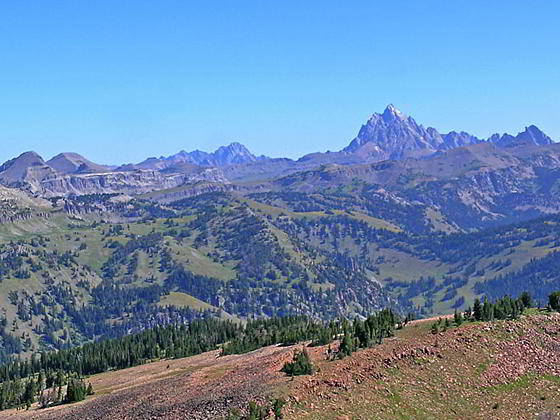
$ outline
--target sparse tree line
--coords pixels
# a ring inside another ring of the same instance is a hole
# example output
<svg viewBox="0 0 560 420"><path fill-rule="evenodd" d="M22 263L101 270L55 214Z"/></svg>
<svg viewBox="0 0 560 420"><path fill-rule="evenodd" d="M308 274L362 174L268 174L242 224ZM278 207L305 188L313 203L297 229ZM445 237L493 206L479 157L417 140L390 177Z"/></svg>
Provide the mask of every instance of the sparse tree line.
<svg viewBox="0 0 560 420"><path fill-rule="evenodd" d="M524 290L530 290L535 300L544 304L548 295L560 289L560 252L554 250L544 257L539 259L533 259L519 270L487 280L483 282L477 282L474 287L474 291L478 294L483 294L493 299L506 294L511 295L518 295Z"/></svg>
<svg viewBox="0 0 560 420"><path fill-rule="evenodd" d="M192 321L187 325L172 325L156 327L139 333L115 339L105 340L57 352L45 352L35 355L28 360L20 360L0 366L0 409L29 406L37 400L43 407L57 403L79 401L94 390L86 385L82 377L92 374L127 368L162 358L181 358L220 348L222 355L243 353L274 344L291 345L301 341L311 340L311 345L325 345L343 335L342 351L347 355L361 347L368 347L382 342L383 338L392 335L395 327L400 318L390 310L386 309L363 320L356 319L352 322L342 320L325 323L314 321L304 316L290 316L250 321L244 326L230 321L213 318ZM290 375L310 374L313 368L306 351L295 355L292 363L285 366L284 371ZM66 392L63 396L63 385L66 385Z"/></svg>
<svg viewBox="0 0 560 420"><path fill-rule="evenodd" d="M357 264L376 272L376 265L383 262L382 256L373 262L370 256L375 247L398 250L423 260L441 261L456 267L448 272L443 281L438 284L432 276L409 282L387 282L388 290L400 293L399 301L403 307L410 308L414 306L411 299L422 294L425 298L424 307L415 308L418 314L425 315L429 313L437 299L435 295L444 288L440 302L453 301L451 307L460 308L464 302L458 290L467 284L470 277L485 276L488 280L476 283L474 290L477 294L483 294L494 300L505 295L518 295L525 289L530 290L537 301L544 302L548 294L560 286L558 274L560 265L560 252L553 252L543 258L533 260L518 271L503 275L498 273L513 263L510 257L495 258L485 266L480 266L480 259L508 252L522 243L535 241L534 247L558 247L560 242L557 238L560 231L560 216L552 215L478 232L453 234L397 232L373 228L366 223L344 214L336 216L308 218L278 216L274 224L293 237L297 237L304 243L319 242L321 248L338 249L349 254ZM285 194L263 193L254 197L264 202L278 205L275 200L282 200L289 204L302 199L301 195L291 196ZM309 196L309 200L318 198Z"/></svg>
<svg viewBox="0 0 560 420"><path fill-rule="evenodd" d="M506 296L491 302L486 296L482 301L479 297L475 299L472 307L469 306L465 312L459 312L455 310L453 322L457 327L464 322L482 321L487 322L497 320L514 320L519 318L523 313L525 309L529 309L536 306L530 293L525 291L516 299ZM560 290L549 294L547 310L551 311L560 311ZM436 334L439 332L445 331L453 325L448 318L440 319L432 325L432 333Z"/></svg>
<svg viewBox="0 0 560 420"><path fill-rule="evenodd" d="M357 318L352 321L343 319L324 323L314 321L304 316L293 316L249 321L244 326L230 321L213 318L192 321L187 325L172 325L157 327L135 334L115 339L101 341L66 350L42 353L34 356L29 360L20 360L0 366L0 409L15 407L28 407L37 400L41 406L78 401L94 391L83 379L87 375L139 365L156 359L185 357L220 348L222 355L243 353L274 344L289 345L308 340L311 346L329 344L336 339L340 339L339 352L328 351L330 359L343 358L362 348L367 348L382 343L384 338L394 336L395 329L411 320L409 315L404 321L389 308L363 319ZM497 319L517 319L525 309L535 306L530 293L524 292L516 299L506 297L494 301L475 299L473 306L463 313L456 312L453 322L458 326L465 321L491 321ZM296 351L292 360L284 365L282 371L291 376L313 374L313 366L306 350ZM548 309L560 311L560 291L550 293ZM450 319L433 324L432 332L436 333L451 326Z"/></svg>
<svg viewBox="0 0 560 420"><path fill-rule="evenodd" d="M57 371L48 371L46 376L42 370L36 375L31 376L24 378L18 378L0 383L0 410L12 408L24 409L29 409L33 403L38 402L41 408L45 408L53 405L73 403L84 400L87 395L93 395L94 391L91 383L86 384L84 379L74 374L69 373L65 374L61 369Z"/></svg>

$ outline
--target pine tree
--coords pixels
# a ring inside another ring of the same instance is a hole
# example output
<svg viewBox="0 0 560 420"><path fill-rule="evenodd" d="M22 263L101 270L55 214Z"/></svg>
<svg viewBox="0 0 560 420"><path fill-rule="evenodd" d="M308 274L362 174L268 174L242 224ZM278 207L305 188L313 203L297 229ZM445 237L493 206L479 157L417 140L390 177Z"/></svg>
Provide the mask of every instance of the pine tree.
<svg viewBox="0 0 560 420"><path fill-rule="evenodd" d="M462 324L463 320L462 314L455 309L454 317L454 321L457 326L459 326Z"/></svg>
<svg viewBox="0 0 560 420"><path fill-rule="evenodd" d="M523 304L524 308L532 308L533 306L533 301L531 295L526 291L525 291L521 294L520 298Z"/></svg>
<svg viewBox="0 0 560 420"><path fill-rule="evenodd" d="M476 321L479 321L483 319L483 317L482 306L479 298L476 298L474 302L473 309L473 314Z"/></svg>
<svg viewBox="0 0 560 420"><path fill-rule="evenodd" d="M42 370L41 372L40 370L37 378L36 387L35 387L37 395L41 394L44 388L44 378Z"/></svg>
<svg viewBox="0 0 560 420"><path fill-rule="evenodd" d="M68 381L66 399L65 397L65 402L68 403L76 402L84 400L86 395L86 386L82 379L73 378Z"/></svg>
<svg viewBox="0 0 560 420"><path fill-rule="evenodd" d="M344 334L343 339L340 344L339 351L339 356L342 358L346 356L350 356L352 354L353 350L353 341L351 335L348 330Z"/></svg>
<svg viewBox="0 0 560 420"><path fill-rule="evenodd" d="M489 303L488 299L486 297L484 300L482 311L482 320L487 321L492 321L494 318L494 312L493 305Z"/></svg>

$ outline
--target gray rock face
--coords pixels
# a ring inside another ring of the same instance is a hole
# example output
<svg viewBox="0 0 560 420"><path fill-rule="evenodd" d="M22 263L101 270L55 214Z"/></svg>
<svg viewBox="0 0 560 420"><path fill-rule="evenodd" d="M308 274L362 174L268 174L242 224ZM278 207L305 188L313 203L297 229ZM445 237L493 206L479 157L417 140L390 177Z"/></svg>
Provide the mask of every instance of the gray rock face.
<svg viewBox="0 0 560 420"><path fill-rule="evenodd" d="M455 148L467 146L483 142L484 141L472 135L463 131L461 132L452 131L444 136L444 145L439 149L449 150Z"/></svg>
<svg viewBox="0 0 560 420"><path fill-rule="evenodd" d="M0 166L0 184L19 187L37 195L61 195L117 192L131 194L173 188L202 181L227 185L230 179L239 182L266 182L276 178L326 165L340 165L345 167L388 160L403 161L411 158L432 161L442 154L457 152L448 156L458 167L462 167L461 152L465 150L480 154L480 147L494 147L506 152L523 150L525 154L533 153L534 149L543 149L554 144L550 138L533 124L516 136L495 134L485 141L463 131L453 131L442 135L433 127L426 128L390 104L381 114L374 113L347 147L338 152L312 153L294 161L287 159L273 159L255 156L240 143L232 143L209 153L197 150L190 152L182 151L172 156L148 159L138 164L124 165L118 168L96 164L75 153L62 153L46 162L37 153L28 152Z"/></svg>
<svg viewBox="0 0 560 420"><path fill-rule="evenodd" d="M6 162L0 167L0 178L8 182L13 182L24 181L28 177L30 168L35 170L40 169L44 169L47 165L40 155L32 151L21 154L21 155Z"/></svg>
<svg viewBox="0 0 560 420"><path fill-rule="evenodd" d="M553 144L554 142L553 140L537 127L534 125L532 125L528 127L527 126L524 132L518 134L517 138L522 141L528 141L532 142L537 145L541 146Z"/></svg>
<svg viewBox="0 0 560 420"><path fill-rule="evenodd" d="M433 128L425 128L417 123L414 119L403 114L392 105L389 105L382 114L374 113L366 124L362 126L357 136L343 151L349 153L359 153L367 155L367 160L401 159L408 157L418 157L433 154L444 144L444 138Z"/></svg>
<svg viewBox="0 0 560 420"><path fill-rule="evenodd" d="M27 152L7 162L0 167L0 184L21 188L36 195L48 197L100 193L119 193L136 194L172 188L186 184L194 184L202 182L217 183L225 185L230 184L220 169L216 168L192 166L175 171L170 169L160 170L155 169L143 170L132 168L125 170L113 170L109 167L95 164L75 153L63 153L46 162L36 152Z"/></svg>
<svg viewBox="0 0 560 420"><path fill-rule="evenodd" d="M155 170L122 171L103 173L66 175L44 180L39 185L44 196L66 196L72 194L78 195L100 193L115 193L138 194L174 188L182 185L206 182L216 183L225 185L230 183L217 168L209 168L197 173L186 174L182 173L165 173Z"/></svg>
<svg viewBox="0 0 560 420"><path fill-rule="evenodd" d="M212 166L222 166L252 162L256 162L257 157L250 153L248 149L240 143L235 142L227 146L223 146L219 148L211 155L213 157L208 162Z"/></svg>

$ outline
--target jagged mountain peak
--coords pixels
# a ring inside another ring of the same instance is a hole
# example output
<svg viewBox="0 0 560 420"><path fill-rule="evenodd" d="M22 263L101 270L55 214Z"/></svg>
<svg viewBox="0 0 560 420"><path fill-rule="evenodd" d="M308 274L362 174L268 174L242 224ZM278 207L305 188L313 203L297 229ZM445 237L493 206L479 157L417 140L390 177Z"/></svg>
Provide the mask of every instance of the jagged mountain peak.
<svg viewBox="0 0 560 420"><path fill-rule="evenodd" d="M363 153L366 160L401 159L407 157L419 157L435 153L444 142L442 136L433 128L426 128L418 123L412 118L399 111L394 105L390 104L382 114L374 113L369 119L366 124L362 126L357 136L343 151L347 153Z"/></svg>
<svg viewBox="0 0 560 420"><path fill-rule="evenodd" d="M463 131L459 132L455 131L452 131L447 134L443 136L444 141L444 145L441 149L449 150L454 148L467 146L483 142L484 141L468 133Z"/></svg>
<svg viewBox="0 0 560 420"><path fill-rule="evenodd" d="M518 139L523 140L531 141L537 145L549 145L555 143L552 139L536 126L531 124L530 126L526 127L524 131L518 134Z"/></svg>
<svg viewBox="0 0 560 420"><path fill-rule="evenodd" d="M387 121L392 121L396 119L402 120L406 120L408 117L398 109L392 104L389 104L384 111L382 115L383 118Z"/></svg>
<svg viewBox="0 0 560 420"><path fill-rule="evenodd" d="M526 145L547 146L545 145L555 144L553 140L535 125L530 125L523 131L514 136L504 132L504 135L494 134L487 140L501 147L510 147Z"/></svg>
<svg viewBox="0 0 560 420"><path fill-rule="evenodd" d="M227 146L222 146L219 148L212 154L215 162L219 165L216 166L221 166L229 164L253 162L257 160L256 156L253 155L245 146L237 142L233 142Z"/></svg>
<svg viewBox="0 0 560 420"><path fill-rule="evenodd" d="M488 140L480 139L464 131L452 131L446 134L440 134L435 128L427 127L417 123L412 117L406 115L396 108L393 104L389 104L382 114L374 113L360 129L357 135L343 151L347 155L354 155L359 156L361 160L367 162L391 159L400 160L398 159L425 157L439 152L486 142L492 143L499 147L510 147L528 145L544 146L554 143L551 138L534 125L527 126L524 131L515 136L506 133L502 135L494 134Z"/></svg>
<svg viewBox="0 0 560 420"><path fill-rule="evenodd" d="M229 145L225 146L222 146L217 149L218 150L223 148L239 150L247 151L248 153L248 149L242 144L234 141L235 142L231 142Z"/></svg>
<svg viewBox="0 0 560 420"><path fill-rule="evenodd" d="M189 152L182 150L178 153L167 157L162 157L158 159L154 158L148 159L137 165L141 168L162 169L169 168L177 164L186 163L202 166L209 166L220 167L235 164L251 163L263 158L254 156L243 144L237 142L233 142L225 146L220 147L212 153L196 150Z"/></svg>

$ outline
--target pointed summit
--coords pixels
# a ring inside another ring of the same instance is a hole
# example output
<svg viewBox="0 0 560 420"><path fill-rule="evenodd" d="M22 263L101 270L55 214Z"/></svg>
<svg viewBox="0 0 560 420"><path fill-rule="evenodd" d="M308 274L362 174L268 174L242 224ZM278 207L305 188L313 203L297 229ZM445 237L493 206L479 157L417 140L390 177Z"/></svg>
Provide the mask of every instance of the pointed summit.
<svg viewBox="0 0 560 420"><path fill-rule="evenodd" d="M212 159L208 163L213 166L225 166L225 165L242 163L253 162L258 159L243 145L237 142L233 142L227 146L223 146L217 149L212 155Z"/></svg>
<svg viewBox="0 0 560 420"><path fill-rule="evenodd" d="M529 125L531 126L525 128L525 131L518 134L517 138L519 141L523 141L533 143L540 146L553 144L555 142L548 136L544 132L534 125Z"/></svg>
<svg viewBox="0 0 560 420"><path fill-rule="evenodd" d="M386 108L382 115L385 121L391 121L397 119L404 120L408 117L407 116L397 109L393 104L389 104Z"/></svg>
<svg viewBox="0 0 560 420"><path fill-rule="evenodd" d="M488 139L488 141L493 143L500 147L511 147L523 145L533 145L542 146L554 144L554 141L540 129L534 125L530 125L529 127L526 127L524 131L519 133L515 137L509 134L505 133L501 136L499 134L495 134Z"/></svg>
<svg viewBox="0 0 560 420"><path fill-rule="evenodd" d="M356 137L343 152L360 153L369 161L375 161L387 159L400 159L408 157L422 157L433 153L439 149L443 143L443 137L434 128L426 128L419 124L411 117L404 114L393 105L389 104L382 114L374 113L361 129Z"/></svg>

